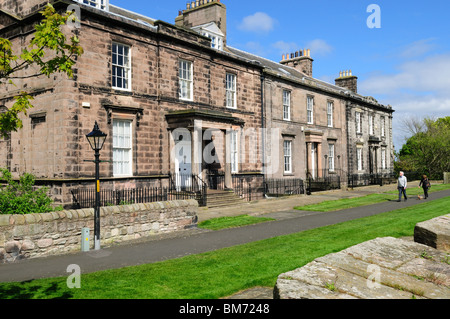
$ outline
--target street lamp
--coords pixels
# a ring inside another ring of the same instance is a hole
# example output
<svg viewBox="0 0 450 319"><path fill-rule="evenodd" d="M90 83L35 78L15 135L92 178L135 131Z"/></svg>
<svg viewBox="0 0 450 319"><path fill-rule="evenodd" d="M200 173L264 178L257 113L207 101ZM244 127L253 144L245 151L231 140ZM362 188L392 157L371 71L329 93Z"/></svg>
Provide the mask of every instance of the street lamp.
<svg viewBox="0 0 450 319"><path fill-rule="evenodd" d="M95 203L94 226L95 246L95 250L100 250L100 182L99 178L100 150L102 149L106 139L107 135L100 130L96 121L92 132L86 135L86 137L89 142L91 147L95 152L95 170L96 188Z"/></svg>

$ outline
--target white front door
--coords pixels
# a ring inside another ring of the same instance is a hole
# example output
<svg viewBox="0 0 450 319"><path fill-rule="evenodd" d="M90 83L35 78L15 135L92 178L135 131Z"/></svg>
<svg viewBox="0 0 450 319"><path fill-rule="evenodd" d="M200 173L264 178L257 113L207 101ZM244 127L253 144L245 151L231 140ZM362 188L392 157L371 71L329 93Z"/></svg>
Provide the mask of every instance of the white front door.
<svg viewBox="0 0 450 319"><path fill-rule="evenodd" d="M183 188L190 187L192 182L192 152L191 139L183 134L174 137L175 139L175 172L176 186L178 190Z"/></svg>

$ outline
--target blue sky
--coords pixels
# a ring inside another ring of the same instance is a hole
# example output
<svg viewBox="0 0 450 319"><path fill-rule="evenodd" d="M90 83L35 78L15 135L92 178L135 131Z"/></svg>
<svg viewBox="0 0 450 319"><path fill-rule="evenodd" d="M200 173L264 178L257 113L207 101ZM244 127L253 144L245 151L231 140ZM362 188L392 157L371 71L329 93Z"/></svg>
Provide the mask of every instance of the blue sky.
<svg viewBox="0 0 450 319"><path fill-rule="evenodd" d="M433 117L450 116L450 1L446 0L394 0L320 0L310 1L288 0L281 1L267 0L221 0L227 7L227 45L279 62L283 53L289 53L302 49L309 49L314 60L313 71L314 77L334 84L334 80L341 70L351 70L358 78L359 94L372 96L382 103L392 105L396 111L394 115L394 143L398 151L407 135L402 131L402 119L414 117ZM186 8L186 0L147 1L141 0L110 0L111 4L157 19L173 23L179 11ZM373 12L367 12L368 6L375 3L380 8L381 28L368 28L367 21Z"/></svg>

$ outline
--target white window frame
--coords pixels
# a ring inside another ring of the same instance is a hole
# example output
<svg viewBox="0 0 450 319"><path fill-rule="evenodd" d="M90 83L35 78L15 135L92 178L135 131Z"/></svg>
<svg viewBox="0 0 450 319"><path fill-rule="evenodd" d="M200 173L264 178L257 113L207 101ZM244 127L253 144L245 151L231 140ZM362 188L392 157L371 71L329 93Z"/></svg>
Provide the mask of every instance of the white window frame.
<svg viewBox="0 0 450 319"><path fill-rule="evenodd" d="M362 113L360 112L356 112L355 116L356 124L356 133L362 133Z"/></svg>
<svg viewBox="0 0 450 319"><path fill-rule="evenodd" d="M131 91L131 88L131 51L131 47L127 45L113 41L111 49L112 66L111 73L111 80L112 88L119 90ZM122 85L118 85L119 79L123 82ZM123 50L121 55L120 50Z"/></svg>
<svg viewBox="0 0 450 319"><path fill-rule="evenodd" d="M109 10L109 0L74 0L80 3L84 4L104 10Z"/></svg>
<svg viewBox="0 0 450 319"><path fill-rule="evenodd" d="M381 117L381 136L383 137L387 136L385 135L386 133L385 128L386 122L385 117Z"/></svg>
<svg viewBox="0 0 450 319"><path fill-rule="evenodd" d="M113 122L113 174L115 177L119 176L133 176L133 171L132 167L133 165L133 141L132 132L133 128L132 121L128 120L114 119Z"/></svg>
<svg viewBox="0 0 450 319"><path fill-rule="evenodd" d="M213 33L204 31L202 34L202 35L211 39L211 48L221 51L223 50L223 37Z"/></svg>
<svg viewBox="0 0 450 319"><path fill-rule="evenodd" d="M291 92L288 90L283 90L283 120L288 121L292 120L291 119Z"/></svg>
<svg viewBox="0 0 450 319"><path fill-rule="evenodd" d="M307 99L307 124L314 124L314 97L308 96Z"/></svg>
<svg viewBox="0 0 450 319"><path fill-rule="evenodd" d="M363 155L362 148L358 147L357 150L357 167L358 171L362 171L363 169Z"/></svg>
<svg viewBox="0 0 450 319"><path fill-rule="evenodd" d="M230 133L230 141L231 163L231 173L235 174L239 172L239 164L238 160L239 156L238 139L238 131L236 130L231 130Z"/></svg>
<svg viewBox="0 0 450 319"><path fill-rule="evenodd" d="M193 101L193 63L190 61L180 59L179 62L179 98L182 100Z"/></svg>
<svg viewBox="0 0 450 319"><path fill-rule="evenodd" d="M381 166L383 170L387 169L386 152L386 148L383 147L381 150Z"/></svg>
<svg viewBox="0 0 450 319"><path fill-rule="evenodd" d="M329 148L328 163L328 168L329 172L334 172L335 170L335 144L329 144Z"/></svg>
<svg viewBox="0 0 450 319"><path fill-rule="evenodd" d="M284 140L283 146L284 162L284 173L287 174L291 174L292 172L292 141L290 140Z"/></svg>
<svg viewBox="0 0 450 319"><path fill-rule="evenodd" d="M374 116L373 114L369 114L369 135L374 135Z"/></svg>
<svg viewBox="0 0 450 319"><path fill-rule="evenodd" d="M226 72L226 107L232 109L237 109L237 77L235 74Z"/></svg>
<svg viewBox="0 0 450 319"><path fill-rule="evenodd" d="M327 104L327 123L328 127L332 128L334 125L334 117L333 119L334 111L334 102L330 101L328 101Z"/></svg>

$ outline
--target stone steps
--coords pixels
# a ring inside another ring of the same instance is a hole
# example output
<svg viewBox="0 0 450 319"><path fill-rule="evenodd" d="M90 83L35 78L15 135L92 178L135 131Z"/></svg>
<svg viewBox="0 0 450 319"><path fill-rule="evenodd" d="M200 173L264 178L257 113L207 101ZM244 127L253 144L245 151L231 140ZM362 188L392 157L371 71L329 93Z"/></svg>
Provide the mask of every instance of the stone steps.
<svg viewBox="0 0 450 319"><path fill-rule="evenodd" d="M232 191L224 191L212 190L208 190L207 197L207 208L228 207L238 205L244 203L243 199L240 198L237 194Z"/></svg>

